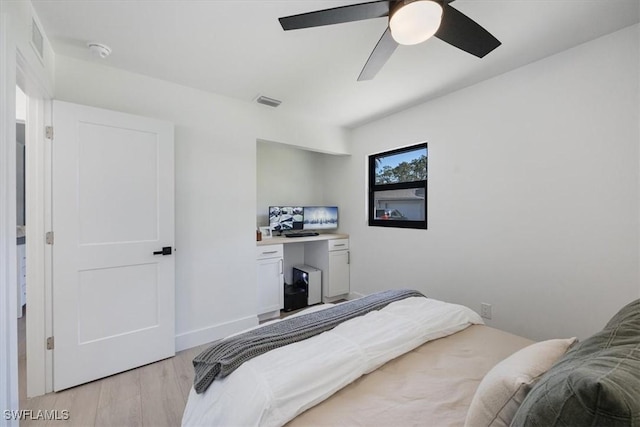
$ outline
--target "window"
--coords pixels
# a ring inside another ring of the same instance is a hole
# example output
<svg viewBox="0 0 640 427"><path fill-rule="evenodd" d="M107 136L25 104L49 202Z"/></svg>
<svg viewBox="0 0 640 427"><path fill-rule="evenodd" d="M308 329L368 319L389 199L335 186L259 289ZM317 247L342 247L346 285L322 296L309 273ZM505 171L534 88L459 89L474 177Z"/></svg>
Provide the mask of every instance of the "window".
<svg viewBox="0 0 640 427"><path fill-rule="evenodd" d="M369 226L377 226L427 229L427 160L428 156L427 143L415 145L369 156Z"/></svg>

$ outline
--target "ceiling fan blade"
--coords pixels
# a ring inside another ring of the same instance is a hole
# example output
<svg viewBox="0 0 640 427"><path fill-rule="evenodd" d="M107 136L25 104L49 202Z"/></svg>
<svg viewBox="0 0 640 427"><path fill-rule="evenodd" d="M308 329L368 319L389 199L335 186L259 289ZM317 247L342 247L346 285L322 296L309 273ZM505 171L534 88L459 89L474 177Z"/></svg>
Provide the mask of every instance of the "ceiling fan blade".
<svg viewBox="0 0 640 427"><path fill-rule="evenodd" d="M374 78L375 76L397 48L398 44L391 35L391 30L387 27L386 31L385 31L372 52L369 57L357 80L359 81L370 80Z"/></svg>
<svg viewBox="0 0 640 427"><path fill-rule="evenodd" d="M284 30L291 30L342 23L388 16L391 2L384 0L343 6L279 18L280 24Z"/></svg>
<svg viewBox="0 0 640 427"><path fill-rule="evenodd" d="M462 50L481 58L500 46L501 42L473 20L447 4L444 3L442 21L440 27L435 34L436 37Z"/></svg>

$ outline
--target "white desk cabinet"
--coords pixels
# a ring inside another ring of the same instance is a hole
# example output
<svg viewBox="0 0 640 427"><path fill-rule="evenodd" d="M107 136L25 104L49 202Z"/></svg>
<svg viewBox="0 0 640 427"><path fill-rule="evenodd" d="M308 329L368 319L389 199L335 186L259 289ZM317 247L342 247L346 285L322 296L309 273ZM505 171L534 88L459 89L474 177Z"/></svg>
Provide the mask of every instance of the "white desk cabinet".
<svg viewBox="0 0 640 427"><path fill-rule="evenodd" d="M284 277L283 256L284 252L282 243L273 245L263 246L257 246L257 295L258 315L262 315L274 312L274 316L278 315L280 310L284 308Z"/></svg>
<svg viewBox="0 0 640 427"><path fill-rule="evenodd" d="M325 299L345 295L350 292L350 265L349 238L343 238L316 242L312 244L308 244L305 250L305 262L323 271L322 280L323 298Z"/></svg>
<svg viewBox="0 0 640 427"><path fill-rule="evenodd" d="M278 296L279 305L278 309L284 309L284 278L283 271L287 273L287 279L291 281L291 270L297 265L305 264L322 270L322 302L332 302L346 297L350 290L350 265L349 238L348 234L322 234L315 236L290 238L282 237L267 238L257 242L258 268L258 316L261 321L280 314L272 311L276 307L275 290L276 285L274 277L278 276L279 289Z"/></svg>

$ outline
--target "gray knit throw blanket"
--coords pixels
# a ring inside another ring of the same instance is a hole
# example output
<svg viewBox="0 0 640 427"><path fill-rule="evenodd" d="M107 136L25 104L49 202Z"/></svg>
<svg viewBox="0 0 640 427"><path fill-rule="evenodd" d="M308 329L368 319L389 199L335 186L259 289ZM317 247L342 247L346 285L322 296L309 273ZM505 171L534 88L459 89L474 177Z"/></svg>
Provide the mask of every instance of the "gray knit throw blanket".
<svg viewBox="0 0 640 427"><path fill-rule="evenodd" d="M285 319L238 335L227 338L215 343L194 358L193 363L195 372L194 387L197 393L203 393L217 377L223 378L230 374L244 362L274 349L312 337L333 328L342 322L365 314L371 311L381 309L393 302L410 297L425 297L419 291L402 289L384 291L354 300L342 303L326 309L307 314Z"/></svg>

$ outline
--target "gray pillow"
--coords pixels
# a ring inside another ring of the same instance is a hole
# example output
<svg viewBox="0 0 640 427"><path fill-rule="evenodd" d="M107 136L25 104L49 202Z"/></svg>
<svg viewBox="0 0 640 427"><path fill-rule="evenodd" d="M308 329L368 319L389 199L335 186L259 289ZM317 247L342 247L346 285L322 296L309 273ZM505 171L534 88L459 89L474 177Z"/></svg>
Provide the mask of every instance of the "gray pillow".
<svg viewBox="0 0 640 427"><path fill-rule="evenodd" d="M604 329L570 349L540 380L531 390L518 410L511 424L512 427L529 426L551 427L556 426L640 426L640 299L622 308L607 324Z"/></svg>

